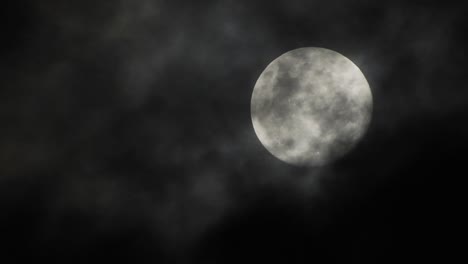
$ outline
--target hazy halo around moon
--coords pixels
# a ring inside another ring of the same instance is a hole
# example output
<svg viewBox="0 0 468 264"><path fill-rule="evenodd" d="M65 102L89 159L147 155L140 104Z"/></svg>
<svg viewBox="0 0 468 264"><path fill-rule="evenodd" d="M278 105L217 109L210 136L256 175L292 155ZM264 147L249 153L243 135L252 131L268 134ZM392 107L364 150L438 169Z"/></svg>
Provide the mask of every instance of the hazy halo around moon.
<svg viewBox="0 0 468 264"><path fill-rule="evenodd" d="M261 142L269 152L282 161L295 165L306 166L318 166L327 164L341 157L351 150L362 137L367 129L371 118L373 101L369 84L361 71L354 63L344 56L334 51L322 48L310 47L290 51L282 55L269 64L260 76L254 88L251 100L251 116L255 132Z"/></svg>

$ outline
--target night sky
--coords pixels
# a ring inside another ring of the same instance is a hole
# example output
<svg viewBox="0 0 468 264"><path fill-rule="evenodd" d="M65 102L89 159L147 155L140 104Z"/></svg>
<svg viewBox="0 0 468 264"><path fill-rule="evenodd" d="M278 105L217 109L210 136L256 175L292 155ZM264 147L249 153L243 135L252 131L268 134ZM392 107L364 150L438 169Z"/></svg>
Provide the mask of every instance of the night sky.
<svg viewBox="0 0 468 264"><path fill-rule="evenodd" d="M466 177L468 133L467 12L465 6L447 1L312 1L290 0L254 1L211 1L127 0L105 1L22 0L5 2L0 10L0 73L0 262L93 263L199 263L207 264L256 263L422 263L432 260L450 264L463 249L457 238L463 238L461 216L466 208L462 179ZM359 144L346 156L327 166L313 168L288 165L272 156L262 145L256 136L251 122L250 101L255 82L269 63L286 51L309 46L322 47L336 51L351 59L366 76L373 93L373 115L368 131Z"/></svg>

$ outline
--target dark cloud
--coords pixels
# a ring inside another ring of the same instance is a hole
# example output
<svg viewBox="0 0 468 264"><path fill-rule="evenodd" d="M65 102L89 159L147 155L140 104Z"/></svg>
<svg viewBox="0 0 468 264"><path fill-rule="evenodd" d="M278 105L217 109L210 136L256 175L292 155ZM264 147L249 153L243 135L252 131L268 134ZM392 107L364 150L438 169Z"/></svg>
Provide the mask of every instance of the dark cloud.
<svg viewBox="0 0 468 264"><path fill-rule="evenodd" d="M0 100L0 201L1 208L2 256L23 260L76 263L108 262L213 263L281 261L291 263L327 262L376 263L446 256L450 240L445 234L456 227L452 220L460 209L457 194L468 144L465 107L468 99L465 46L466 18L462 4L397 1L212 1L185 3L174 1L70 1L47 0L43 1L17 1L2 8L2 26ZM368 133L352 153L330 166L310 169L291 167L273 158L261 145L254 133L250 118L250 97L257 78L270 62L284 52L304 46L319 46L338 51L355 62L367 77L374 96L374 113Z"/></svg>

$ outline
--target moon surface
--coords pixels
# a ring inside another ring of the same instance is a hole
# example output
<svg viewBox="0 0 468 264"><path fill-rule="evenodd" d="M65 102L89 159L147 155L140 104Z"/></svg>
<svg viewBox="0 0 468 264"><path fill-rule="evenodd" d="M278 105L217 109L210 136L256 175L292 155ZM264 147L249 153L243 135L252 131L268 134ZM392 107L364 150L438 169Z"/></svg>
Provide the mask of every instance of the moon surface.
<svg viewBox="0 0 468 264"><path fill-rule="evenodd" d="M301 166L320 166L331 163L349 152L364 135L371 120L373 102L371 90L365 77L358 67L350 60L339 53L325 48L309 47L290 51L282 55L269 64L260 76L254 88L251 100L251 116L255 132L261 142L270 153L279 159L290 164Z"/></svg>

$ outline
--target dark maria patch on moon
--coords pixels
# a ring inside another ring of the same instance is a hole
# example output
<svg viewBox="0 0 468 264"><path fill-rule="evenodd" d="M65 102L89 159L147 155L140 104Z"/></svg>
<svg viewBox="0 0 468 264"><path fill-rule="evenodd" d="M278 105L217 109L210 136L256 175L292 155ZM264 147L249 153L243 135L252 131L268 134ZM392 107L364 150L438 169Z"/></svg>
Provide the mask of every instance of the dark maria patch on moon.
<svg viewBox="0 0 468 264"><path fill-rule="evenodd" d="M364 134L371 119L373 101L371 91L366 79L358 67L348 59L339 53L323 48L301 48L286 53L273 61L260 76L255 86L251 101L251 115L254 128L259 139L268 151L280 160L296 165L320 166L331 162L348 153Z"/></svg>

